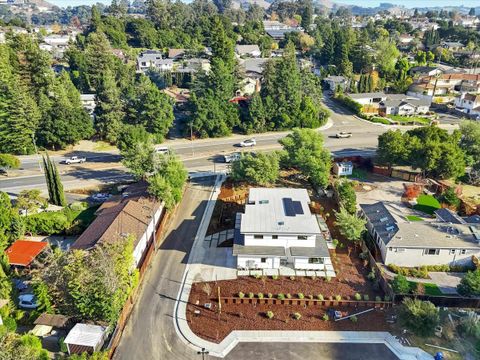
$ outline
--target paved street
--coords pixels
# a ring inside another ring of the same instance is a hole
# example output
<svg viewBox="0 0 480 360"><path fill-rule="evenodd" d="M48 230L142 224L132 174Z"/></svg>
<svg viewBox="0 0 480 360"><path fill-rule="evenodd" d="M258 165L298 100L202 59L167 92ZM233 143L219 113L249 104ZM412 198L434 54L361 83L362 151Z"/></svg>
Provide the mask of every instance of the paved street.
<svg viewBox="0 0 480 360"><path fill-rule="evenodd" d="M270 133L256 135L257 145L254 149L243 149L234 146L247 137L236 135L227 138L213 139L202 139L191 142L185 139L169 140L162 144L174 150L183 160L189 171L208 171L221 170L226 167L222 162L222 154L237 151L266 151L281 148L277 141L286 135L286 131L281 133ZM384 132L387 128L354 118L347 110L341 108L330 100L326 98L325 103L332 112L333 126L321 132L325 135L325 144L336 156L356 154L371 154L375 151L378 135ZM121 164L118 152L76 152L75 155L88 157L88 165L81 165L69 166L61 164L66 156L52 156L53 160L60 164L59 168L65 189L71 189L98 183L121 181L129 178ZM38 158L34 156L22 157L22 168L28 171L29 175L15 178L0 178L0 190L5 191L13 195L17 194L23 189L37 188L46 191L45 179L39 172ZM353 133L352 138L338 139L333 136L339 131L348 131ZM73 154L65 154L69 156Z"/></svg>

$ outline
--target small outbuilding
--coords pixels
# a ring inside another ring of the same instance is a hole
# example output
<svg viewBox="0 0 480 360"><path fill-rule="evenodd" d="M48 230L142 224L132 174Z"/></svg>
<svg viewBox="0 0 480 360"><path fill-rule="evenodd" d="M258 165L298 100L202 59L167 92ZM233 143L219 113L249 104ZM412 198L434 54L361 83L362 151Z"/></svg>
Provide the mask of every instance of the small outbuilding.
<svg viewBox="0 0 480 360"><path fill-rule="evenodd" d="M90 354L101 349L107 336L107 327L89 324L77 323L70 331L64 341L66 345L69 354L81 354L85 352Z"/></svg>
<svg viewBox="0 0 480 360"><path fill-rule="evenodd" d="M333 171L335 175L340 176L348 176L352 175L353 169L353 163L350 161L347 161L343 162L338 162L334 163L333 167Z"/></svg>
<svg viewBox="0 0 480 360"><path fill-rule="evenodd" d="M13 266L25 267L29 266L34 259L48 246L48 242L44 242L21 240L16 240L5 252L9 260L9 264Z"/></svg>

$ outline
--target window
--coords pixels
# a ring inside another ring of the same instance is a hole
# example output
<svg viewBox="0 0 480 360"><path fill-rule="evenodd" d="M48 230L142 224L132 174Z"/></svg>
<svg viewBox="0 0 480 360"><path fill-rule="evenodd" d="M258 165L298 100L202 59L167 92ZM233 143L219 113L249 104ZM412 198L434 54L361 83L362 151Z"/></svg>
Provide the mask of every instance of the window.
<svg viewBox="0 0 480 360"><path fill-rule="evenodd" d="M309 264L323 264L323 258L309 258L308 261Z"/></svg>
<svg viewBox="0 0 480 360"><path fill-rule="evenodd" d="M456 250L455 249L451 249L450 252L451 255L455 254Z"/></svg>
<svg viewBox="0 0 480 360"><path fill-rule="evenodd" d="M301 235L303 236L297 236L298 240L307 240L308 237L306 236Z"/></svg>
<svg viewBox="0 0 480 360"><path fill-rule="evenodd" d="M425 249L424 252L425 255L438 255L439 253L439 249Z"/></svg>
<svg viewBox="0 0 480 360"><path fill-rule="evenodd" d="M254 239L263 239L263 235L254 235Z"/></svg>
<svg viewBox="0 0 480 360"><path fill-rule="evenodd" d="M261 263L266 263L267 259L268 258L261 258Z"/></svg>
<svg viewBox="0 0 480 360"><path fill-rule="evenodd" d="M462 255L465 255L467 251L466 249L462 249L461 252Z"/></svg>
<svg viewBox="0 0 480 360"><path fill-rule="evenodd" d="M278 239L278 235L272 235L272 239Z"/></svg>
<svg viewBox="0 0 480 360"><path fill-rule="evenodd" d="M259 204L268 204L269 202L269 200L261 200L260 199Z"/></svg>

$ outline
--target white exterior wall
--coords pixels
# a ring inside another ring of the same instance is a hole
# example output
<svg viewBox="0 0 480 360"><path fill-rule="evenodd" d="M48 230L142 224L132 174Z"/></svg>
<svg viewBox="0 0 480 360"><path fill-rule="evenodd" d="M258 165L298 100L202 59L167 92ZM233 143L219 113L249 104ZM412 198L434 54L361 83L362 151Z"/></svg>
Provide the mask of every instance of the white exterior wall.
<svg viewBox="0 0 480 360"><path fill-rule="evenodd" d="M315 270L324 270L326 265L322 264L311 264L308 262L309 258L303 258L295 257L294 260L294 268L296 269Z"/></svg>
<svg viewBox="0 0 480 360"><path fill-rule="evenodd" d="M237 255L237 268L250 268L267 269L280 268L280 257L276 257L260 256L256 257L252 256L247 256ZM266 259L266 262L262 263L261 261L262 257ZM253 266L249 263L249 262L253 262Z"/></svg>
<svg viewBox="0 0 480 360"><path fill-rule="evenodd" d="M308 236L306 240L299 240L296 235L292 236L278 235L278 239L272 239L272 235L258 234L263 235L263 239L254 239L254 234L244 234L244 240L245 246L283 246L284 248L295 247L315 247L315 235Z"/></svg>
<svg viewBox="0 0 480 360"><path fill-rule="evenodd" d="M159 208L155 214L152 220L149 224L145 232L135 247L133 254L135 262L135 266L138 267L144 253L147 247L148 241L156 230L156 224L158 224L160 220L163 209L163 204L161 204Z"/></svg>
<svg viewBox="0 0 480 360"><path fill-rule="evenodd" d="M439 249L439 255L428 255L424 254L424 248L393 248L386 251L386 257L382 256L386 265L391 264L407 267L415 267L425 265L466 265L470 264L472 255L480 256L480 250L466 250L465 254L461 254L462 249L455 249L455 255L450 251L454 249Z"/></svg>

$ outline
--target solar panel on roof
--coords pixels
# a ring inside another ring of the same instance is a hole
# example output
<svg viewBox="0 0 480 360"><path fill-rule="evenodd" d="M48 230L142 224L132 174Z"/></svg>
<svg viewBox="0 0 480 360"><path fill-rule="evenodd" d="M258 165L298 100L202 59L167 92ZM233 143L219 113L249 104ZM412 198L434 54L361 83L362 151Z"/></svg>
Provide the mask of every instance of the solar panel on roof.
<svg viewBox="0 0 480 360"><path fill-rule="evenodd" d="M282 201L284 209L284 212L286 216L290 216L303 215L304 213L301 202L299 201L294 201L290 198L283 198Z"/></svg>

